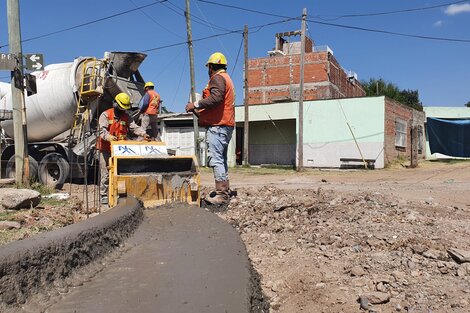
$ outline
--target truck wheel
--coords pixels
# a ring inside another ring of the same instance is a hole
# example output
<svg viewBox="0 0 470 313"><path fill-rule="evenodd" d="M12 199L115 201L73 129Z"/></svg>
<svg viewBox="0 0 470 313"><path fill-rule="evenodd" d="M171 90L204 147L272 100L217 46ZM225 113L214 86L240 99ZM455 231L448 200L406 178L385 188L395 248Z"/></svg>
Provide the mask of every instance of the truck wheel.
<svg viewBox="0 0 470 313"><path fill-rule="evenodd" d="M33 181L37 180L38 176L38 162L32 157L30 156L28 157L29 161L29 176L31 181ZM6 178L15 178L16 174L15 161L15 155L13 155L8 161L6 166L5 173Z"/></svg>
<svg viewBox="0 0 470 313"><path fill-rule="evenodd" d="M68 162L61 154L57 153L50 153L43 157L39 165L38 171L39 183L58 189L62 188L62 187L69 175L70 166Z"/></svg>

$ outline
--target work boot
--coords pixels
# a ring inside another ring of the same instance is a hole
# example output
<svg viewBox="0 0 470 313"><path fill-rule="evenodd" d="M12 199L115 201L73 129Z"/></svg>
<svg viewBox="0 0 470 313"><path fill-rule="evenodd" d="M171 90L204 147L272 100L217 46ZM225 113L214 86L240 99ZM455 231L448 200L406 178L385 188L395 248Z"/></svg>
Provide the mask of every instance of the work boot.
<svg viewBox="0 0 470 313"><path fill-rule="evenodd" d="M226 181L217 181L215 182L216 188L216 190L211 192L204 200L209 203L213 205L217 205L228 204L229 200L229 195L228 182Z"/></svg>
<svg viewBox="0 0 470 313"><path fill-rule="evenodd" d="M231 190L230 187L230 182L229 180L225 181L227 182L227 186L228 194L230 198L232 197L236 197L237 195L237 191L235 190Z"/></svg>

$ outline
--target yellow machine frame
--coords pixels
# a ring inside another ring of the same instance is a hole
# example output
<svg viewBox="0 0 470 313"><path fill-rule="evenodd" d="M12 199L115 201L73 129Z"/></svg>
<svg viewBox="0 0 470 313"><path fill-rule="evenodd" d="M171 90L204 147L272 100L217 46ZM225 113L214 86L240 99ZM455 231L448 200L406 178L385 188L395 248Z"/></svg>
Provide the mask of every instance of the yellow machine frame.
<svg viewBox="0 0 470 313"><path fill-rule="evenodd" d="M146 208L173 202L184 202L199 205L200 201L200 174L197 159L193 156L171 156L167 154L165 142L158 142L117 141L111 143L111 156L109 164L109 207L117 205L119 197L133 196L142 201Z"/></svg>

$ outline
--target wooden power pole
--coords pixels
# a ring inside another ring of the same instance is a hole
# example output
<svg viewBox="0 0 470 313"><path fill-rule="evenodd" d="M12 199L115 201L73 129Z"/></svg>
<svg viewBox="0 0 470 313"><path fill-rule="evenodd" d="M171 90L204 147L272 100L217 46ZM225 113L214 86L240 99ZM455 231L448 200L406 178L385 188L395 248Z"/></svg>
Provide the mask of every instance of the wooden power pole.
<svg viewBox="0 0 470 313"><path fill-rule="evenodd" d="M244 40L244 113L244 134L243 157L243 165L248 166L249 164L249 107L248 78L248 27L249 26L245 25L243 34Z"/></svg>
<svg viewBox="0 0 470 313"><path fill-rule="evenodd" d="M23 82L23 60L21 42L20 17L19 10L19 0L7 0L8 33L9 39L9 45L10 53L15 54L17 58L17 64L15 69L12 73L12 82L11 80L14 133L15 151L15 167L16 173L15 177L17 186L24 185L29 186L29 164L27 144L27 137L26 118Z"/></svg>
<svg viewBox="0 0 470 313"><path fill-rule="evenodd" d="M305 7L302 14L301 35L301 45L300 66L299 99L299 124L298 147L298 164L297 171L303 171L303 111L304 87L304 80L305 46L306 19L307 14L307 10Z"/></svg>
<svg viewBox="0 0 470 313"><path fill-rule="evenodd" d="M189 0L186 0L186 9L185 13L187 30L187 42L188 46L189 54L191 89L191 102L196 102L195 86L194 63L194 58L192 38L191 24L190 15L190 4ZM199 166L200 164L200 156L199 135L198 122L198 118L195 113L193 115L194 142L195 150L195 155L197 159Z"/></svg>

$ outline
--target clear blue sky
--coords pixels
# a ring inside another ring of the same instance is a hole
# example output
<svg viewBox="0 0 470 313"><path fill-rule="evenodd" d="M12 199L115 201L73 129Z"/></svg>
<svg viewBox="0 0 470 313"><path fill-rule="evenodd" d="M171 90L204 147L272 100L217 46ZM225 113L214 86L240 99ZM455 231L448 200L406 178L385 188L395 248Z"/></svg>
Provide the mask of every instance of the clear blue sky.
<svg viewBox="0 0 470 313"><path fill-rule="evenodd" d="M394 83L403 89L417 89L424 106L462 106L470 100L470 42L458 42L421 39L338 27L315 23L323 22L383 31L422 36L470 40L470 1L434 8L392 14L342 17L346 15L360 15L420 8L449 4L451 0L412 1L406 0L387 1L367 0L354 1L326 0L313 1L291 0L287 1L273 0L240 1L234 0L210 0L220 3L287 17L300 17L304 6L309 11L308 34L318 45L328 45L343 68L356 72L359 79L381 78ZM23 43L23 53L44 53L46 64L69 62L78 56L89 56L102 57L104 51L143 51L186 41L186 27L183 15L185 0L169 0L161 4L151 0L97 0L65 1L61 0L29 1L20 0L21 28L23 40L80 25L149 4L154 5L91 24ZM187 46L182 45L150 51L140 69L145 79L153 81L166 106L171 110L179 112L183 111L189 95L190 86L188 52ZM225 7L196 0L191 0L191 13L199 23L193 20L193 39L224 33L228 30L242 30L245 23L250 27L281 21L285 18ZM220 51L226 54L237 92L237 105L242 103L243 48L235 67L235 61L242 39L240 32L194 42L196 91L203 90L208 78L204 64L211 52ZM249 58L262 57L274 47L274 33L300 29L300 20L295 20L250 30L249 43ZM3 47L8 43L6 1L2 1L0 20L0 53L8 52L8 47ZM0 81L8 81L9 72L0 71ZM207 25L207 21L217 26Z"/></svg>

